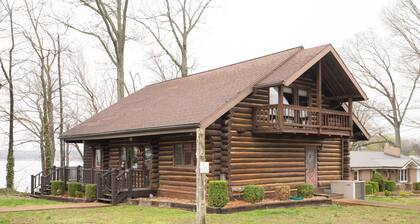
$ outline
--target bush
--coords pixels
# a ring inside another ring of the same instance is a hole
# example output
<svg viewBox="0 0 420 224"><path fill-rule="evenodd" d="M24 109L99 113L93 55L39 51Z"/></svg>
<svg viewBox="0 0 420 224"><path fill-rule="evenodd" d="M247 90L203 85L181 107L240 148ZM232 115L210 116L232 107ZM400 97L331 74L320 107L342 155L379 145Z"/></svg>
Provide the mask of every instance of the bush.
<svg viewBox="0 0 420 224"><path fill-rule="evenodd" d="M371 181L376 182L378 183L379 187L379 191L382 192L385 190L384 185L384 179L385 181L384 177L379 173L380 172L374 171L373 176L371 180Z"/></svg>
<svg viewBox="0 0 420 224"><path fill-rule="evenodd" d="M76 191L75 193L75 197L79 198L83 198L84 196L84 192L80 191Z"/></svg>
<svg viewBox="0 0 420 224"><path fill-rule="evenodd" d="M413 190L420 190L420 182L414 182L413 185Z"/></svg>
<svg viewBox="0 0 420 224"><path fill-rule="evenodd" d="M393 192L391 191L395 191L397 188L395 181L389 180L385 180L384 183L384 189Z"/></svg>
<svg viewBox="0 0 420 224"><path fill-rule="evenodd" d="M254 203L262 201L264 198L264 188L259 186L251 185L247 185L246 187L245 185L243 196L244 200L251 203Z"/></svg>
<svg viewBox="0 0 420 224"><path fill-rule="evenodd" d="M365 186L365 191L366 195L370 195L374 193L373 185L369 183L366 183Z"/></svg>
<svg viewBox="0 0 420 224"><path fill-rule="evenodd" d="M379 186L378 182L372 181L370 181L365 184L371 184L373 189L373 193L379 192Z"/></svg>
<svg viewBox="0 0 420 224"><path fill-rule="evenodd" d="M65 190L65 186L63 181L58 181L58 180L56 181L51 181L51 194L54 195L64 195Z"/></svg>
<svg viewBox="0 0 420 224"><path fill-rule="evenodd" d="M77 182L69 182L68 185L68 192L70 197L76 197L76 193L77 191L81 191L81 184Z"/></svg>
<svg viewBox="0 0 420 224"><path fill-rule="evenodd" d="M411 195L411 193L406 191L400 191L399 194L399 196L403 197L407 197Z"/></svg>
<svg viewBox="0 0 420 224"><path fill-rule="evenodd" d="M228 185L227 181L219 180L215 181L210 181L208 185L208 202L209 206L218 207L223 207L229 202L229 198Z"/></svg>
<svg viewBox="0 0 420 224"><path fill-rule="evenodd" d="M97 189L96 184L86 184L85 187L85 198L90 199L96 199L97 195L97 191L96 191Z"/></svg>
<svg viewBox="0 0 420 224"><path fill-rule="evenodd" d="M314 193L314 186L309 184L299 184L297 188L297 196L301 197L308 198L312 197Z"/></svg>
<svg viewBox="0 0 420 224"><path fill-rule="evenodd" d="M387 190L385 190L384 193L385 196L388 197L392 195L392 192L391 192Z"/></svg>
<svg viewBox="0 0 420 224"><path fill-rule="evenodd" d="M288 185L280 185L274 188L275 192L276 199L281 200L288 200L290 197L290 186Z"/></svg>

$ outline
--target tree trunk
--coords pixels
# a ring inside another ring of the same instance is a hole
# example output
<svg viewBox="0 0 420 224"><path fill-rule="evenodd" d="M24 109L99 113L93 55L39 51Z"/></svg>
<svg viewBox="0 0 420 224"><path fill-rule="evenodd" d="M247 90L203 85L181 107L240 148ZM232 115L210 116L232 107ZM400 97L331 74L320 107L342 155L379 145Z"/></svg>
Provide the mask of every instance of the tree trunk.
<svg viewBox="0 0 420 224"><path fill-rule="evenodd" d="M8 146L7 163L6 168L7 172L6 177L6 188L13 189L14 187L14 101L13 82L11 76L11 74L9 74L9 97L10 101L9 116L9 142Z"/></svg>
<svg viewBox="0 0 420 224"><path fill-rule="evenodd" d="M118 101L119 101L124 98L124 64L123 57L124 56L120 55L121 59L118 59L117 72L117 93Z"/></svg>
<svg viewBox="0 0 420 224"><path fill-rule="evenodd" d="M394 133L395 139L394 143L396 147L400 147L401 149L401 134L400 125L396 125L394 128Z"/></svg>
<svg viewBox="0 0 420 224"><path fill-rule="evenodd" d="M61 64L61 50L60 37L58 34L57 41L57 45L58 49L57 54L57 66L59 91L59 116L60 120L59 127L59 135L61 136L63 132L64 126L63 107L63 100L62 87L63 89L62 83ZM64 143L61 139L60 142L60 166L63 167L65 166L65 152Z"/></svg>

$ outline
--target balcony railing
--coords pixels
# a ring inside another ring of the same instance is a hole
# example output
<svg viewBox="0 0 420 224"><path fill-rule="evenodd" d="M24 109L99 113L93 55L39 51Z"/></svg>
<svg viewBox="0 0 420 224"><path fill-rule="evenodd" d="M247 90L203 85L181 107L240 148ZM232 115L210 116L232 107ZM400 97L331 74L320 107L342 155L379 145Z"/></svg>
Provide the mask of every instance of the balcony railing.
<svg viewBox="0 0 420 224"><path fill-rule="evenodd" d="M351 134L352 123L350 113L341 111L323 109L316 107L308 107L292 105L270 105L266 106L254 107L254 117L253 128L255 132L261 132L268 133L272 132L294 133L319 134L350 136Z"/></svg>

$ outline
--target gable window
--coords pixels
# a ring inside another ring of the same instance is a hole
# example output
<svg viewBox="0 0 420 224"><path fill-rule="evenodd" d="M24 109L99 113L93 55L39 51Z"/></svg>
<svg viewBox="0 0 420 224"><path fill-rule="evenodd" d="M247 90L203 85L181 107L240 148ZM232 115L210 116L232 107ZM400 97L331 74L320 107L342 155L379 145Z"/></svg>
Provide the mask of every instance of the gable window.
<svg viewBox="0 0 420 224"><path fill-rule="evenodd" d="M354 171L354 175L353 179L357 181L361 180L358 178L360 178L359 173L359 171Z"/></svg>
<svg viewBox="0 0 420 224"><path fill-rule="evenodd" d="M307 90L303 89L298 89L298 105L301 106L309 106L309 98L308 94L309 95Z"/></svg>
<svg viewBox="0 0 420 224"><path fill-rule="evenodd" d="M283 104L288 105L292 105L294 103L293 94L293 89L289 87L284 87L283 90Z"/></svg>
<svg viewBox="0 0 420 224"><path fill-rule="evenodd" d="M401 169L400 172L399 178L399 182L407 182L408 180L408 174L407 169Z"/></svg>
<svg viewBox="0 0 420 224"><path fill-rule="evenodd" d="M186 143L184 144L175 144L174 147L174 154L173 164L176 166L192 166L196 164L196 153L195 144L191 143Z"/></svg>
<svg viewBox="0 0 420 224"><path fill-rule="evenodd" d="M102 158L101 151L100 149L96 149L95 152L95 168L101 168L102 164Z"/></svg>
<svg viewBox="0 0 420 224"><path fill-rule="evenodd" d="M278 87L270 87L269 90L269 103L270 105L274 105L280 103L278 102L279 96Z"/></svg>

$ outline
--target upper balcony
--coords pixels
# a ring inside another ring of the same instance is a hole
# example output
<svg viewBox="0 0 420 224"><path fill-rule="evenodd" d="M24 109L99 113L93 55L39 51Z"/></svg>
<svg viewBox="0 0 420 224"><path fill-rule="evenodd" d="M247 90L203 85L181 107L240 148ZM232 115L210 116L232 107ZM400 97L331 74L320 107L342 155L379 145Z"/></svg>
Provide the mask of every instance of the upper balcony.
<svg viewBox="0 0 420 224"><path fill-rule="evenodd" d="M311 107L292 105L286 105L278 104L276 105L271 105L255 107L253 112L254 114L253 130L257 133L293 133L316 134L323 135L346 136L351 136L352 126L351 114L347 112L335 110L330 110L317 107Z"/></svg>

